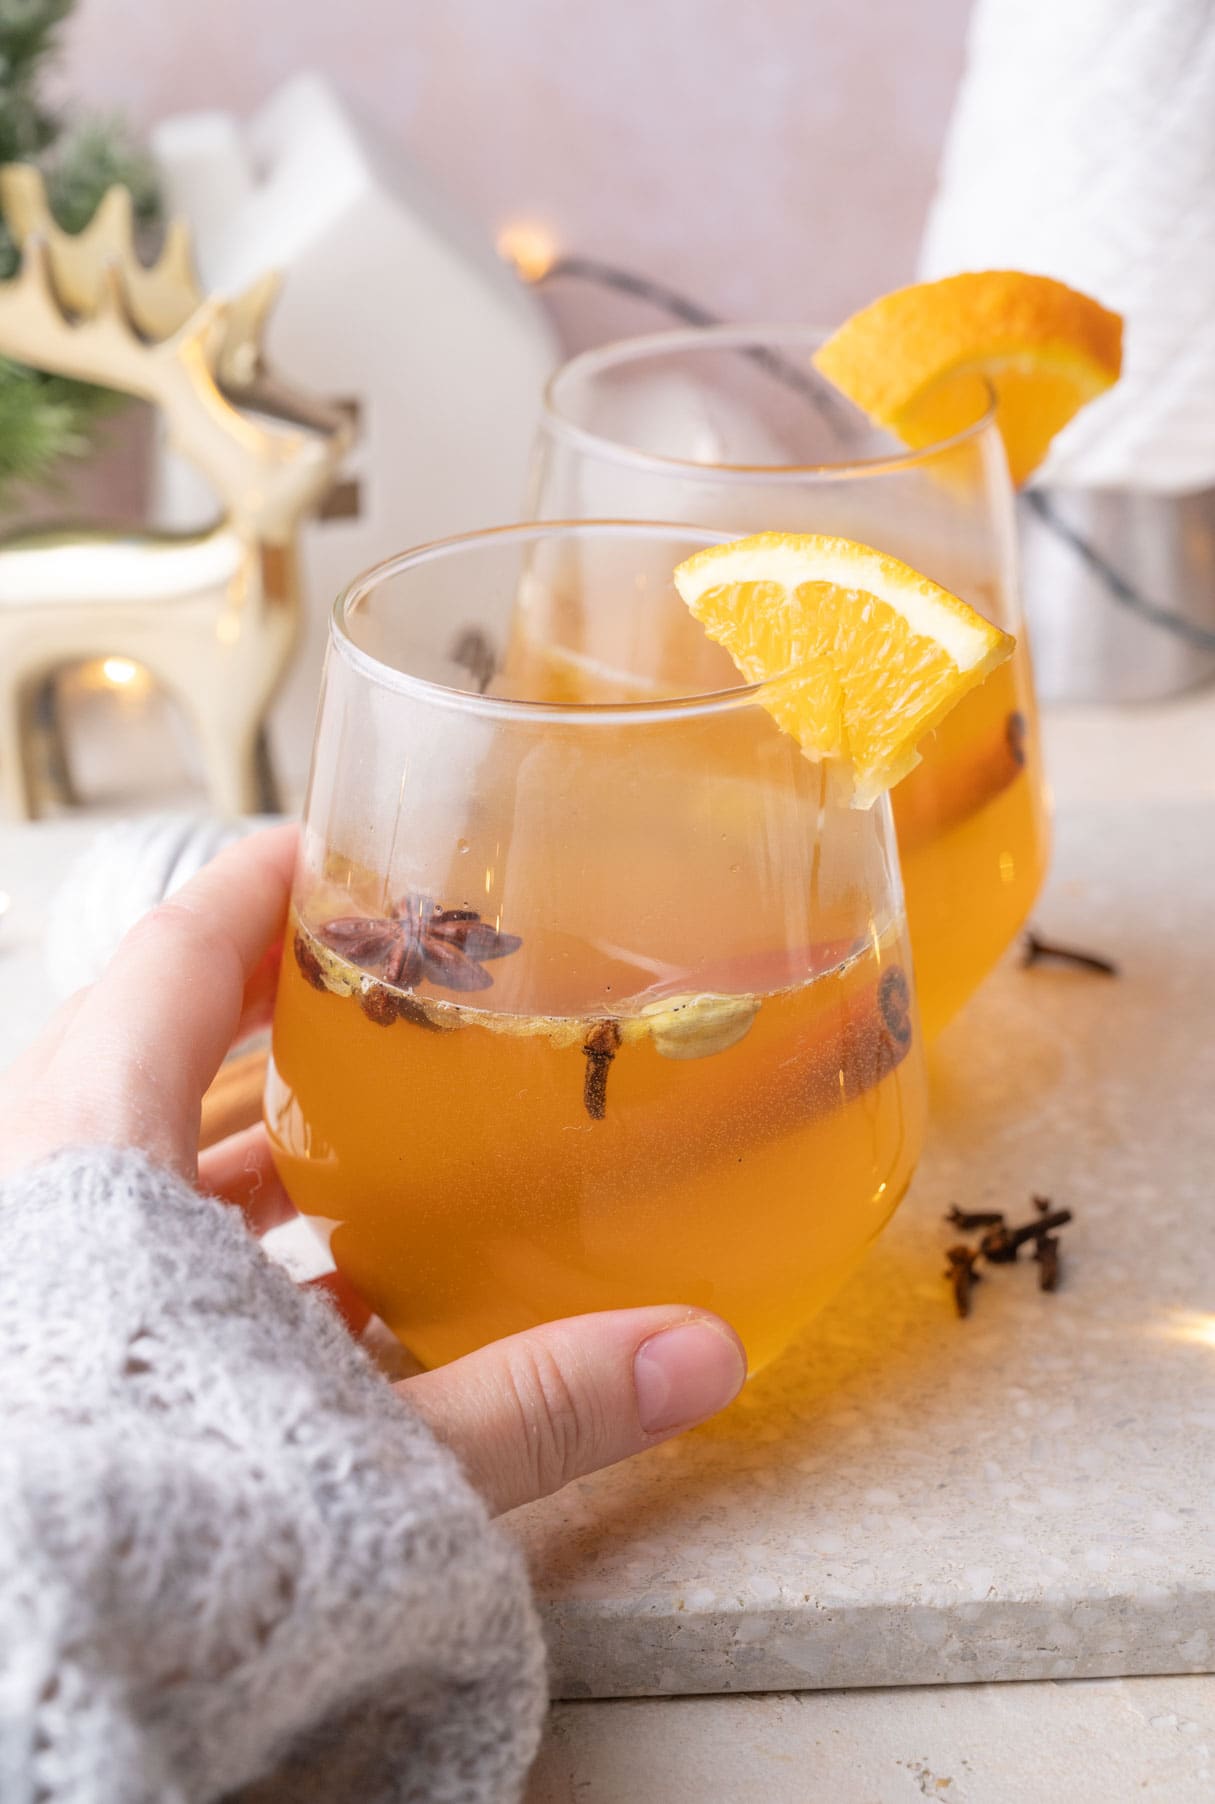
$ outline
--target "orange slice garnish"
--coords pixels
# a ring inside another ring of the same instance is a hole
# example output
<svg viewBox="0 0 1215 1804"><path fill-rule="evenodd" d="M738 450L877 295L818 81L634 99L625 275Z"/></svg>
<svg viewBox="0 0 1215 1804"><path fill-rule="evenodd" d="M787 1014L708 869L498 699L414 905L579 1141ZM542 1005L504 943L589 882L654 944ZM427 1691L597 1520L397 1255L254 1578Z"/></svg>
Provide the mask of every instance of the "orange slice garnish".
<svg viewBox="0 0 1215 1804"><path fill-rule="evenodd" d="M684 602L749 682L766 686L759 698L780 726L795 737L810 758L837 766L861 806L894 785L919 761L916 746L987 673L1011 655L1015 642L954 595L893 557L852 541L826 536L768 533L705 549L678 566L673 579Z"/></svg>
<svg viewBox="0 0 1215 1804"><path fill-rule="evenodd" d="M1014 484L1021 485L1042 461L1054 437L1083 406L1110 388L1121 372L1123 319L1093 299L1053 279L1012 271L966 273L904 288L879 299L850 318L816 353L815 366L871 418L915 448L941 442L962 430L983 412L988 385L996 396L997 418Z"/></svg>

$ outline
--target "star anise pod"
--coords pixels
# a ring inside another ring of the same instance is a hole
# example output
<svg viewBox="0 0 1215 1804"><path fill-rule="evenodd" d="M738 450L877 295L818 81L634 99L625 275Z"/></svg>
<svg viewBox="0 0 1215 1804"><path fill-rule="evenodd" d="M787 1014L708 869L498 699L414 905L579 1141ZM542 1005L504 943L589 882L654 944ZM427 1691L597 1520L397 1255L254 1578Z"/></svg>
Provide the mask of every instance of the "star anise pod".
<svg viewBox="0 0 1215 1804"><path fill-rule="evenodd" d="M391 986L410 989L425 978L437 987L458 991L473 991L491 987L492 977L483 967L485 962L512 954L522 943L519 936L498 931L471 909L439 909L431 898L407 896L390 916L340 917L316 929L317 937L334 952L363 969L372 970Z"/></svg>

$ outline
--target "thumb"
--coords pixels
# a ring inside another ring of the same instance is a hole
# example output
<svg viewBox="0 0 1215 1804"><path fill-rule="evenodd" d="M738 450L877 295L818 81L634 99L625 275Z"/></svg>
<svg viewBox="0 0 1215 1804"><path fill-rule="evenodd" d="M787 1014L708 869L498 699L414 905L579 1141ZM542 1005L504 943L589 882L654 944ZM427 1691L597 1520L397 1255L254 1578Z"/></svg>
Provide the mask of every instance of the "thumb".
<svg viewBox="0 0 1215 1804"><path fill-rule="evenodd" d="M735 1333L719 1318L677 1306L602 1312L566 1319L504 1339L450 1364L406 1381L400 1387L438 1436L455 1450L470 1478L498 1513L550 1493L573 1479L659 1443L715 1413L735 1398L746 1376L746 1355Z"/></svg>

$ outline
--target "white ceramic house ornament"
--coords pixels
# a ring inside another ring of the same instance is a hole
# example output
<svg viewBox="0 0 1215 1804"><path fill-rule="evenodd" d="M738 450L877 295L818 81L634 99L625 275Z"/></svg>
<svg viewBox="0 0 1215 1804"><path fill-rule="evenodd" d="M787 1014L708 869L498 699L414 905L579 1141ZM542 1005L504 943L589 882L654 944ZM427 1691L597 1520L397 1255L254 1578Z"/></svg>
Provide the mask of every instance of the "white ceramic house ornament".
<svg viewBox="0 0 1215 1804"><path fill-rule="evenodd" d="M310 389L355 406L361 434L340 506L307 527L304 537L306 616L298 659L270 719L276 766L290 795L306 778L319 674L332 598L361 569L413 543L519 517L525 494L528 456L543 383L558 359L556 342L537 302L481 235L444 206L417 165L356 122L321 79L305 75L290 81L247 126L219 113L181 117L161 125L154 137L171 211L191 220L201 275L209 290L238 294L268 265L285 277L268 340L272 361L306 380ZM165 460L159 512L164 524L185 524L199 515L192 474Z"/></svg>

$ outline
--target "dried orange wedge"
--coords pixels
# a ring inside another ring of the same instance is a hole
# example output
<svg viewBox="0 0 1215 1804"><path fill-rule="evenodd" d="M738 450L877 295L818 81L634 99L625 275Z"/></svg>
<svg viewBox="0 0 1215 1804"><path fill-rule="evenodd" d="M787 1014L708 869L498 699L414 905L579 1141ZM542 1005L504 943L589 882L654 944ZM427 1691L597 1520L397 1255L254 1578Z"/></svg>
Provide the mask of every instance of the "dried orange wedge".
<svg viewBox="0 0 1215 1804"><path fill-rule="evenodd" d="M1009 270L960 274L894 291L852 316L816 353L814 365L877 424L888 428L913 447L937 443L960 431L982 413L986 383L995 391L998 422L1014 483L1021 485L1043 459L1053 438L1084 405L1111 387L1121 371L1122 319L1093 299L1052 279Z"/></svg>
<svg viewBox="0 0 1215 1804"><path fill-rule="evenodd" d="M835 537L766 533L700 551L677 567L673 577L682 600L750 682L770 686L759 698L780 726L795 737L811 759L838 764L861 806L892 786L920 761L915 746L989 672L1011 655L1015 642L954 595L893 557L863 545Z"/></svg>

